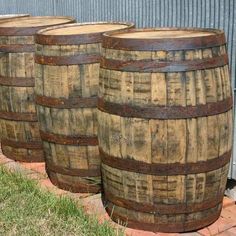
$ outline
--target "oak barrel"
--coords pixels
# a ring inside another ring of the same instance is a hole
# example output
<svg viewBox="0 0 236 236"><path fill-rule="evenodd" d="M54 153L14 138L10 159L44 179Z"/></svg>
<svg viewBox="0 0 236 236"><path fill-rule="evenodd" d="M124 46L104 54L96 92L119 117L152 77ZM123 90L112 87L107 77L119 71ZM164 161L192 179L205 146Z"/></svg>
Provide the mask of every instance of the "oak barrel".
<svg viewBox="0 0 236 236"><path fill-rule="evenodd" d="M9 158L20 161L31 162L39 162L44 160L43 155L42 143L40 138L39 129L37 121L36 111L34 97L34 53L35 49L34 40L34 36L37 31L43 28L53 25L59 25L74 22L74 19L67 17L52 17L44 16L42 17L27 17L8 20L0 21L0 127L1 145L3 154Z"/></svg>
<svg viewBox="0 0 236 236"><path fill-rule="evenodd" d="M114 22L94 22L96 23L72 24L58 27L54 27L40 31L36 36L37 49L35 58L36 66L36 99L40 129L45 155L47 173L53 184L61 188L75 192L96 193L100 191L101 176L100 171L100 162L97 139L97 115L96 115L98 83L99 79L99 67L102 32L133 27L134 24Z"/></svg>
<svg viewBox="0 0 236 236"><path fill-rule="evenodd" d="M102 163L102 178L104 189L103 197L106 209L114 221L127 223L129 227L146 230L168 232L181 232L193 230L206 226L215 221L220 215L231 153L232 145L232 98L224 31L210 29L189 29L161 28L159 29L140 29L123 32L105 34L103 40L103 56L101 63L98 102L98 133L99 147Z"/></svg>

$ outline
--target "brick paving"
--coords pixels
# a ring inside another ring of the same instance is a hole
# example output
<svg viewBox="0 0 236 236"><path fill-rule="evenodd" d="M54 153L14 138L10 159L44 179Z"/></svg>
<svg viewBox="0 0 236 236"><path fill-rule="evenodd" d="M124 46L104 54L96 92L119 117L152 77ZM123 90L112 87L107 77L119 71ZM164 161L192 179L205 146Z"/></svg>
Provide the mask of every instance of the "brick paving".
<svg viewBox="0 0 236 236"><path fill-rule="evenodd" d="M58 195L65 195L80 201L78 202L82 205L85 211L89 214L98 216L97 217L100 223L105 220L110 220L103 206L101 199L101 194L91 195L92 194L87 194L71 193L60 189L53 185L48 178L45 169L44 163L26 163L16 162L7 158L2 154L0 148L0 166L4 166L6 168L11 171L16 171L21 173L25 175L29 178L36 180L39 184L39 186L52 192ZM176 233L156 233L148 232L140 230L135 230L128 228L124 228L126 236L192 236L211 236L215 235L224 236L236 236L236 208L235 201L234 201L226 197L224 198L223 209L220 218L216 222L211 225L196 232L184 233L180 234ZM116 227L120 227L115 223L111 221L111 224Z"/></svg>

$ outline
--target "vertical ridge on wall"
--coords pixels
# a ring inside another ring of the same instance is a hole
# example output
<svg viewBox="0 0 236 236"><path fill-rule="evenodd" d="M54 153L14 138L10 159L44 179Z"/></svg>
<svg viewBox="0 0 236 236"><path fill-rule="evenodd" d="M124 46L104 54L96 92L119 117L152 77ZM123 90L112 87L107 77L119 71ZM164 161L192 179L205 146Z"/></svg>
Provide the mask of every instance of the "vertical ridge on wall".
<svg viewBox="0 0 236 236"><path fill-rule="evenodd" d="M232 84L235 89L236 81L236 8L236 0L147 0L117 0L115 1L109 0L38 0L0 0L0 14L19 13L29 13L33 15L69 15L77 18L78 22L95 21L105 21L109 20L120 21L130 21L135 22L137 27L198 27L217 28L224 29L228 42L228 50L231 68ZM236 179L236 149L232 163L232 167L231 176ZM236 139L234 145L236 148Z"/></svg>

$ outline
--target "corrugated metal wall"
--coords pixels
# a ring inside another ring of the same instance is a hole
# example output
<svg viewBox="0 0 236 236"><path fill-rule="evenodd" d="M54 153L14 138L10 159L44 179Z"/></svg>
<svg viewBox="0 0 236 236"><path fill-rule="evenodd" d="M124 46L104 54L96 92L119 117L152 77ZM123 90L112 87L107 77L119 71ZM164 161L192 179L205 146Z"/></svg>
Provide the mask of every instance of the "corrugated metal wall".
<svg viewBox="0 0 236 236"><path fill-rule="evenodd" d="M162 27L166 26L187 27L207 27L220 28L225 30L228 42L228 50L230 59L232 80L233 88L235 88L236 80L236 0L0 0L0 14L17 13L30 13L33 15L67 15L76 17L79 22L94 21L116 20L117 21L132 21L136 23L137 27ZM235 133L234 145L235 149L234 159L232 162L231 176L236 179L236 131ZM235 99L236 97L236 90L235 92Z"/></svg>

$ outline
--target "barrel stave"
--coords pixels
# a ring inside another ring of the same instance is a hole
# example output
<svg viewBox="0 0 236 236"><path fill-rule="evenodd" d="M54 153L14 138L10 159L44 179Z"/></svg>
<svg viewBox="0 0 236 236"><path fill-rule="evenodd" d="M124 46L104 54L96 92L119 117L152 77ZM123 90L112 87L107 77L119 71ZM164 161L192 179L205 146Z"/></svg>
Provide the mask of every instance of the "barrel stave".
<svg viewBox="0 0 236 236"><path fill-rule="evenodd" d="M102 79L101 83L106 82L108 77L110 85L106 85L106 89L104 89L105 84L101 85L102 93L105 99L112 101L112 97L108 97L111 92L112 94L113 88L108 87L116 83L116 87L114 88L114 98L118 102L118 98L120 95L120 101L129 103L129 97L133 104L142 105L148 104L163 105L180 105L184 106L189 105L205 104L207 102L215 102L217 94L219 97L224 93L224 98L231 97L231 93L230 82L227 80L228 76L228 64L223 67L210 69L196 70L188 72L183 72L155 73L132 72L117 70L111 70L102 67L100 75ZM105 59L115 59L119 58L119 61L140 60L153 59L149 51L149 56L148 58L145 53L142 57L143 52L139 52L139 59L138 56L138 52L130 51L124 51L109 49L104 49ZM197 59L209 58L213 58L212 53L213 49L206 51L209 53L203 52L207 50L205 48L198 53L191 51L178 51L171 57L172 50L160 61L182 61L180 54L184 54L185 61L193 61ZM160 94L159 96L163 96L164 101L167 95L169 100L158 103L158 98L152 98L152 96L157 96ZM158 87L159 83L163 84L163 90L159 93L154 91L154 89ZM222 50L218 51L219 56L226 55L224 45ZM120 76L128 81L125 84L123 80L114 80ZM218 75L217 83L213 78L213 73ZM190 103L190 99L197 99L195 104ZM190 91L195 93L197 97L194 98L194 94L189 94ZM132 86L130 87L126 87L128 83ZM187 98L183 97L187 92ZM155 51L151 53L155 56ZM151 80L150 80L151 76L155 77ZM159 55L164 52L158 52ZM119 90L120 94L116 94ZM128 89L129 93L126 95ZM165 90L167 94L165 95Z"/></svg>
<svg viewBox="0 0 236 236"><path fill-rule="evenodd" d="M93 63L83 64L82 60L79 64L76 60L74 65L47 65L37 64L36 67L37 72L36 83L37 83L36 90L38 89L37 94L41 95L42 91L44 91L44 95L53 97L58 98L68 98L77 96L86 97L96 96L98 88L98 79L97 79L99 71L99 63ZM36 48L38 48L36 55L51 56L56 56L60 57L64 56L83 55L99 54L100 48L100 44L96 45L91 45L87 46L85 45L70 45L66 46L44 45ZM45 80L40 78L43 69Z"/></svg>
<svg viewBox="0 0 236 236"><path fill-rule="evenodd" d="M169 232L168 226L172 223L186 225L190 222L196 221L196 225L188 229L184 228L180 229L176 228L171 232L182 231L186 231L193 230L196 226L198 229L197 220L206 219L217 211L219 216L221 209L221 202L208 209L202 209L198 211L189 213L180 213L176 214L171 212L163 214L158 211L158 205L175 205L178 209L178 204L185 204L190 207L195 204L205 201L209 203L217 197L223 196L227 177L229 164L223 167L218 170L207 173L200 173L195 175L179 176L150 176L122 171L110 167L106 165L102 164L102 169L103 183L106 201L105 202L106 206L110 206L109 210L113 210L112 218L117 214L124 217L123 222L121 217L119 222L129 225L129 221L136 221L140 224L150 223L154 224L151 230L155 230L155 224L157 228L159 224L163 223L166 229L160 229L160 231ZM111 197L106 196L111 193L117 198L134 201L134 205L143 204L147 204L156 205L157 211L146 212L141 209L137 210L132 210L131 206L123 207L120 203L120 201L114 202L110 201ZM120 172L123 178L118 178L119 174L116 172ZM143 225L138 227L136 224L136 228L143 228ZM205 224L210 224L206 220ZM185 182L185 188L182 187Z"/></svg>

